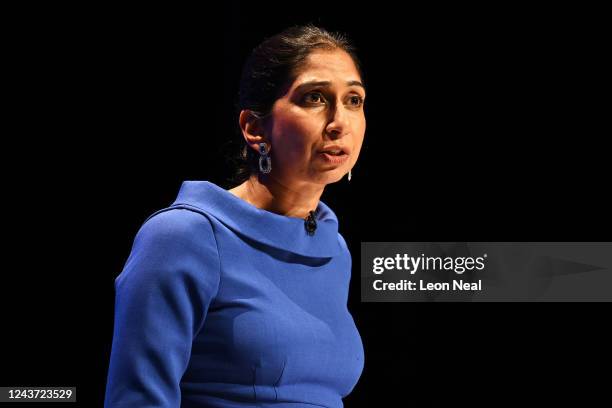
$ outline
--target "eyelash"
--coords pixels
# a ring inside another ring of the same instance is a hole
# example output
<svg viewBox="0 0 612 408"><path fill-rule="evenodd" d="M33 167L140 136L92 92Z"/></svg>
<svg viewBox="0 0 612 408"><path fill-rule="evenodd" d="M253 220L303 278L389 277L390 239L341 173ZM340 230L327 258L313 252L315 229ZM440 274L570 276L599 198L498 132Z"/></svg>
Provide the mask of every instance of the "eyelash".
<svg viewBox="0 0 612 408"><path fill-rule="evenodd" d="M323 100L325 99L322 93L320 92L309 92L304 95L303 100L307 103L318 104L318 102L312 102L308 101L308 97L312 95L317 95ZM364 98L358 95L351 95L350 98L357 98L358 100L358 104L352 106L358 107L362 106L364 102Z"/></svg>

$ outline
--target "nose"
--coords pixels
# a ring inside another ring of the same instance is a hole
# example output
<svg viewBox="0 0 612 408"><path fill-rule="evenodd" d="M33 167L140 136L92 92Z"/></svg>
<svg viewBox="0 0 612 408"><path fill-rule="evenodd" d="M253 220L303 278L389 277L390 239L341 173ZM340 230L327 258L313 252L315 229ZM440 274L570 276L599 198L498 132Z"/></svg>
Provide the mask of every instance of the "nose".
<svg viewBox="0 0 612 408"><path fill-rule="evenodd" d="M331 136L336 137L341 137L348 132L349 128L349 122L347 113L345 108L343 104L336 104L334 109L330 111L330 115L329 122L326 127L326 133Z"/></svg>

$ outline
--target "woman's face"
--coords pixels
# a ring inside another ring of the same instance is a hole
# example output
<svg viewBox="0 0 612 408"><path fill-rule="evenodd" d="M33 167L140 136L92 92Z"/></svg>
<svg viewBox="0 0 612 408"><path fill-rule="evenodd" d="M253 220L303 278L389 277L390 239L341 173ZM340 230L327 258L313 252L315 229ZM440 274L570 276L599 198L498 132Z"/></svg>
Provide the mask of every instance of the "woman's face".
<svg viewBox="0 0 612 408"><path fill-rule="evenodd" d="M311 53L284 95L275 102L265 127L268 140L271 145L270 152L272 160L272 175L287 185L307 183L327 184L339 181L355 164L358 158L364 137L366 126L363 103L365 98L365 92L358 70L349 54L341 50L320 50ZM323 153L323 151L342 149L342 154Z"/></svg>

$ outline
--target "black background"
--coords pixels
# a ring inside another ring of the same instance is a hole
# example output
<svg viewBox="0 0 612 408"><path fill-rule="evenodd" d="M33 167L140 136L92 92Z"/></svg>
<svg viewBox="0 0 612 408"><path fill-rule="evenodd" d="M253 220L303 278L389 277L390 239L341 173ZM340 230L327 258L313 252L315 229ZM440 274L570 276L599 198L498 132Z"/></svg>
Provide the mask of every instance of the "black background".
<svg viewBox="0 0 612 408"><path fill-rule="evenodd" d="M606 63L601 11L553 8L413 7L304 3L295 5L225 2L224 8L195 10L149 6L141 8L66 7L5 10L5 113L2 150L4 227L4 263L0 302L3 325L0 370L2 386L76 386L80 406L102 406L112 338L115 277L120 273L138 227L151 212L171 204L183 180L202 178L225 186L232 167L224 159L225 144L235 136L234 100L242 63L254 45L290 25L309 22L345 32L356 42L367 75L367 136L352 180L328 186L322 199L340 216L340 230L357 260L360 241L609 241L609 147L609 127L603 124L609 91L604 86ZM422 407L520 404L598 406L611 398L602 388L611 364L608 308L601 304L440 304L360 303L358 270L354 267L349 304L365 346L365 368L359 383L345 402L346 407Z"/></svg>

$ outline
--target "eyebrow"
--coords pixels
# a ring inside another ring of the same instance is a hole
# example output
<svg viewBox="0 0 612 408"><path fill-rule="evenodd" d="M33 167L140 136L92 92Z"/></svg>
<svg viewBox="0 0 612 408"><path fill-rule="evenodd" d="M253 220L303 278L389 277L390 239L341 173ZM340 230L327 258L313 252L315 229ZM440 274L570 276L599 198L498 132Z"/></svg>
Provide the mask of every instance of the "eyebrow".
<svg viewBox="0 0 612 408"><path fill-rule="evenodd" d="M322 86L320 87L330 86L332 82L328 81L310 81L299 85L296 89L296 91L298 91L304 88L311 87ZM350 81L346 82L347 86L358 86L364 89L365 91L365 86L359 81L353 80L355 81Z"/></svg>

